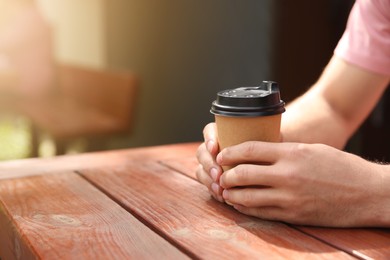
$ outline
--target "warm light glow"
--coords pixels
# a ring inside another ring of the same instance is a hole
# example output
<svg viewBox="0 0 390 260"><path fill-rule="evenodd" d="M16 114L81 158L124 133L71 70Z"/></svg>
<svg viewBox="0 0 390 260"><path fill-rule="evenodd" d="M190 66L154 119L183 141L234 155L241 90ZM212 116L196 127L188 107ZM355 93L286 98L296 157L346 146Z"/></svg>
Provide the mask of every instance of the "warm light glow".
<svg viewBox="0 0 390 260"><path fill-rule="evenodd" d="M55 37L55 55L57 59L63 62L75 64L80 64L100 68L105 66L106 57L105 56L105 37L104 0L85 0L81 1L77 0L35 0L42 12L55 30L54 39Z"/></svg>

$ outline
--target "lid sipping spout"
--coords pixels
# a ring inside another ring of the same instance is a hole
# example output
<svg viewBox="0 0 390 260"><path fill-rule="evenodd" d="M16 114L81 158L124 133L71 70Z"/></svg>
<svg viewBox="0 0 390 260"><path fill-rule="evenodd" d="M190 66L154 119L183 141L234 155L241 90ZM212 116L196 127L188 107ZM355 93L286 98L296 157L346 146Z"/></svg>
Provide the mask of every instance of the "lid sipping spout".
<svg viewBox="0 0 390 260"><path fill-rule="evenodd" d="M262 81L261 85L265 91L266 90L269 93L275 92L279 92L279 90L278 83L273 81Z"/></svg>

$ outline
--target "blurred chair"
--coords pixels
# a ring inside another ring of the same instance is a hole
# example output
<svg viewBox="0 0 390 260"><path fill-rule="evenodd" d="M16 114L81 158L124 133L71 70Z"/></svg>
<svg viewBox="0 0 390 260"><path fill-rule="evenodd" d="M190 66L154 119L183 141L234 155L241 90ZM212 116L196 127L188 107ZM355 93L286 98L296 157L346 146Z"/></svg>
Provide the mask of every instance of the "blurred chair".
<svg viewBox="0 0 390 260"><path fill-rule="evenodd" d="M31 105L26 108L26 113L32 123L32 156L39 156L39 138L42 133L47 133L54 140L57 155L64 154L70 142L80 138L84 138L88 142L87 151L98 150L102 148L102 142L106 141L108 137L117 134L129 134L133 126L135 105L137 95L138 81L136 77L133 73L126 71L111 71L94 69L66 64L60 64L57 69L57 82L58 88L56 94L36 104Z"/></svg>

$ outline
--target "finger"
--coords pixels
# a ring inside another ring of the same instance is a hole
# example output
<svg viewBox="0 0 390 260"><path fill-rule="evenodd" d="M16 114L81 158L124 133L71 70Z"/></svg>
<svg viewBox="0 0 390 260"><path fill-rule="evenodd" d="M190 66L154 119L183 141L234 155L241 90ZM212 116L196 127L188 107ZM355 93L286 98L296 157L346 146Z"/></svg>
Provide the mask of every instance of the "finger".
<svg viewBox="0 0 390 260"><path fill-rule="evenodd" d="M223 199L231 204L236 204L241 205L247 207L270 207L268 206L276 207L280 207L283 202L283 195L278 191L271 188L267 188L252 187L248 188L239 188L225 189L222 195Z"/></svg>
<svg viewBox="0 0 390 260"><path fill-rule="evenodd" d="M215 159L213 157L207 150L206 145L207 144L203 143L198 147L196 155L198 162L202 165L205 170L205 171L209 172L211 168L215 165L216 165Z"/></svg>
<svg viewBox="0 0 390 260"><path fill-rule="evenodd" d="M212 178L209 175L204 169L202 165L199 165L196 171L196 176L199 182L204 185L209 189L211 189L211 185L213 182Z"/></svg>
<svg viewBox="0 0 390 260"><path fill-rule="evenodd" d="M236 165L244 163L269 164L275 163L279 159L282 154L288 153L288 147L286 143L277 143L254 141L250 141L226 148L219 153L215 161L220 165Z"/></svg>
<svg viewBox="0 0 390 260"><path fill-rule="evenodd" d="M271 166L258 165L248 164L242 164L224 172L220 178L220 186L226 189L233 187L246 186L274 186L278 184L280 179L275 171L275 167Z"/></svg>
<svg viewBox="0 0 390 260"><path fill-rule="evenodd" d="M222 194L223 190L218 184L213 181L213 180L209 175L203 168L202 165L199 165L196 171L196 175L199 182L207 187L210 193L213 197L219 201L223 202Z"/></svg>
<svg viewBox="0 0 390 260"><path fill-rule="evenodd" d="M217 131L216 124L214 123L210 123L206 125L203 131L203 134L207 150L211 153L211 154L216 156L219 151L218 139L217 135Z"/></svg>
<svg viewBox="0 0 390 260"><path fill-rule="evenodd" d="M222 173L222 169L215 161L215 157L208 152L206 148L204 143L199 146L199 147L197 151L197 158L198 162L202 165L203 169L214 181L215 182L219 182L219 179Z"/></svg>
<svg viewBox="0 0 390 260"><path fill-rule="evenodd" d="M259 207L255 208L247 207L240 205L233 205L234 208L240 212L247 215L252 216L266 220L279 221L284 221L285 212L282 208L276 207Z"/></svg>
<svg viewBox="0 0 390 260"><path fill-rule="evenodd" d="M210 193L213 198L218 201L224 203L225 202L223 198L221 197L223 196L216 196L215 194L211 193Z"/></svg>

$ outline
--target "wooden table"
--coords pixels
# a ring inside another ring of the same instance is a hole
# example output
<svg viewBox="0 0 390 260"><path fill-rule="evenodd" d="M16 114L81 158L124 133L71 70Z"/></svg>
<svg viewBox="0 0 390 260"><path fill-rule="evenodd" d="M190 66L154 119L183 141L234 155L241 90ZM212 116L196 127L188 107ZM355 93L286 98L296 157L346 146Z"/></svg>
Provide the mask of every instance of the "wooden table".
<svg viewBox="0 0 390 260"><path fill-rule="evenodd" d="M390 259L390 234L388 229L339 229L296 226L278 222L265 221L240 214L229 206L218 202L211 198L206 188L197 182L195 175L197 164L194 154L198 145L192 143L103 152L43 159L29 159L0 163L0 256L1 260L14 259L184 259L190 258L225 259Z"/></svg>

